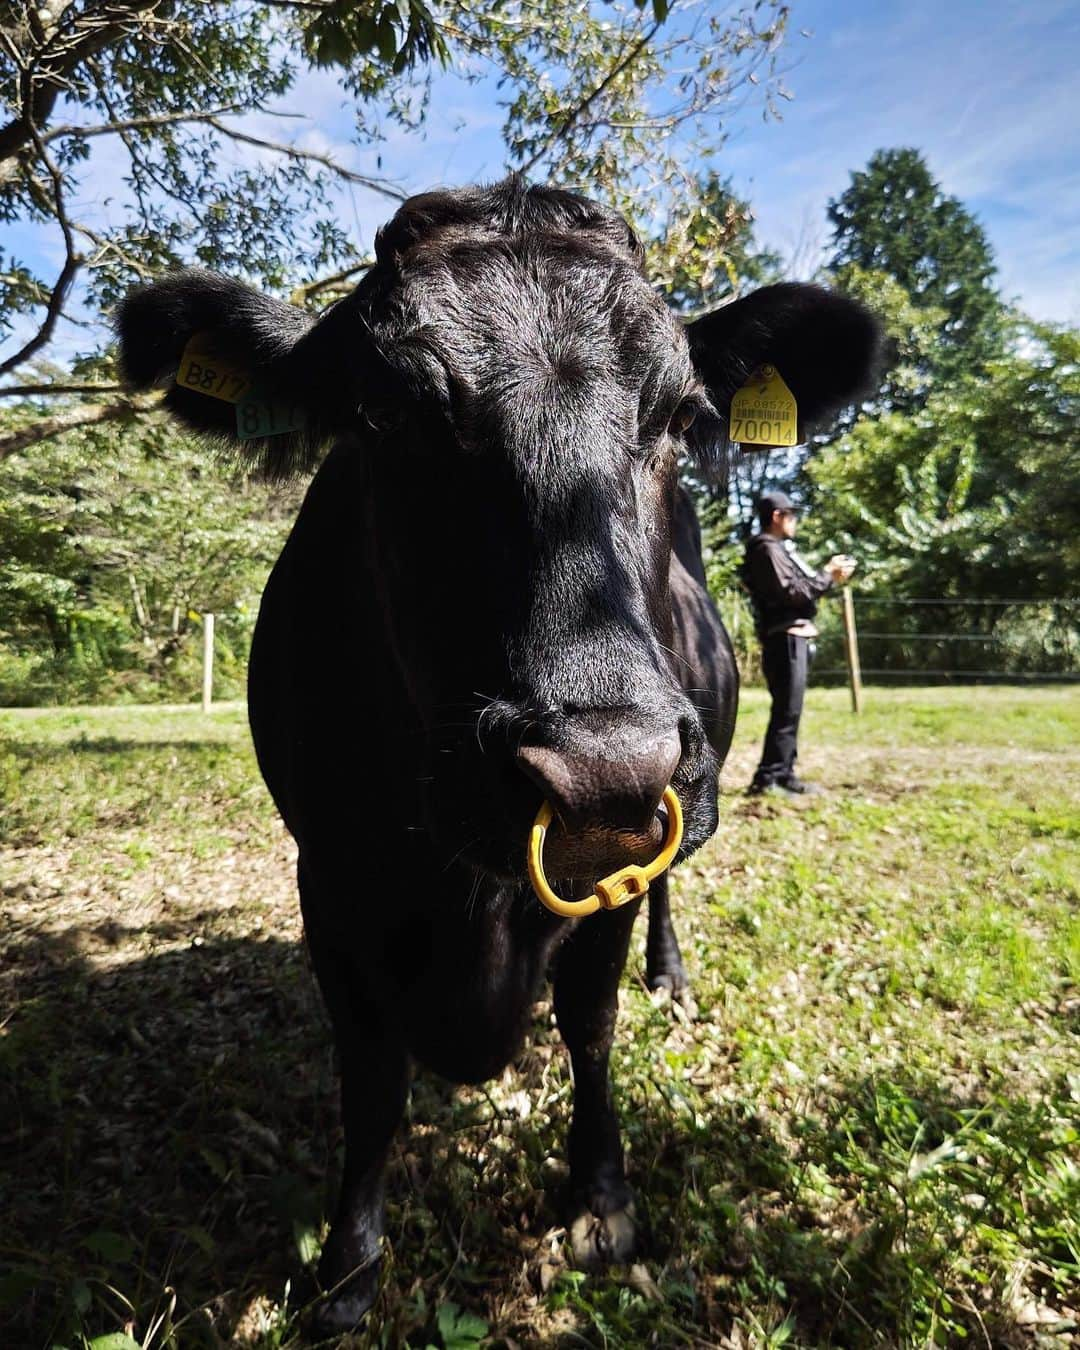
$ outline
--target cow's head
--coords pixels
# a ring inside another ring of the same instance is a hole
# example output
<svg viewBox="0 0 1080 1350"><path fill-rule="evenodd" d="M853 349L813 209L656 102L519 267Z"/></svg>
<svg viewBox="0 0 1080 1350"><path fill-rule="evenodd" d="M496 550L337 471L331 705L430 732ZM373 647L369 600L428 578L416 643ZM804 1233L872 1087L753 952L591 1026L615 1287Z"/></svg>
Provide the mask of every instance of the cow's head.
<svg viewBox="0 0 1080 1350"><path fill-rule="evenodd" d="M780 369L807 424L853 399L866 379L875 341L874 324L858 305L814 286L780 285L758 291L685 326L670 313L642 274L642 248L622 217L580 196L510 180L498 186L431 193L408 200L377 237L377 261L350 296L316 317L204 271L183 272L129 296L118 319L123 363L134 384L167 383L167 407L195 430L235 440L237 407L175 382L183 353L193 336L302 416L303 426L244 446L273 470L307 466L327 440L344 441L364 465L364 503L352 516L369 535L372 571L356 583L380 588L386 639L430 755L429 824L446 845L492 871L521 873L526 828L543 795L551 800L564 828L552 874L585 877L652 855L659 833L657 803L670 780L684 801L687 850L699 845L714 829L717 764L674 670L668 578L671 524L680 455L710 455L727 446L725 421L732 394L766 361Z"/></svg>

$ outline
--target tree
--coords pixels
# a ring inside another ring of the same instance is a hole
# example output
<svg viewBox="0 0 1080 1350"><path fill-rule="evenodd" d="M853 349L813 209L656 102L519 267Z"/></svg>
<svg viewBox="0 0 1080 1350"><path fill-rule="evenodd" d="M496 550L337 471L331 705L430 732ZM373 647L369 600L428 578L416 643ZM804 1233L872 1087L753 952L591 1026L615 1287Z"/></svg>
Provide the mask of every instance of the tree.
<svg viewBox="0 0 1080 1350"><path fill-rule="evenodd" d="M713 171L694 177L687 185L687 192L678 194L661 227L649 245L649 273L675 309L686 314L711 308L738 295L747 285L760 285L781 279L780 255L759 245L754 235L754 217L748 202L734 194L729 180L722 179Z"/></svg>
<svg viewBox="0 0 1080 1350"><path fill-rule="evenodd" d="M940 314L935 343L928 347L915 335L912 344L914 367L903 380L894 379L888 391L890 405L899 408L919 407L930 383L946 382L980 371L1002 351L1003 307L993 283L996 268L991 247L980 224L958 199L943 192L917 149L894 149L875 152L865 170L853 173L850 186L827 206L835 247L829 266L840 284L883 274L899 286L916 309Z"/></svg>
<svg viewBox="0 0 1080 1350"><path fill-rule="evenodd" d="M296 491L240 481L160 418L149 418L120 439L98 427L69 432L40 447L34 457L11 456L0 468L0 703L50 701L58 697L93 698L168 692L189 698L197 683L198 642L194 640L204 610L218 613L219 674L227 681L238 676L262 585L284 539L296 500Z"/></svg>
<svg viewBox="0 0 1080 1350"><path fill-rule="evenodd" d="M991 636L1005 646L1015 666L1050 660L1052 670L1080 667L1074 610L1062 610L1049 602L1080 595L1080 331L1017 318L1008 326L1006 351L988 361L984 374L932 389L922 409L909 413L890 411L861 421L837 441L820 449L807 461L806 472L815 487L815 510L807 519L809 543L821 551L850 551L860 558L860 595L952 601L994 600L991 606L923 606L887 613L889 628L905 626L913 636L938 631L947 663L1003 660L1001 654L962 644ZM1044 610L1014 609L1001 602L1011 599L1045 601Z"/></svg>
<svg viewBox="0 0 1080 1350"><path fill-rule="evenodd" d="M766 100L779 91L773 64L786 27L787 7L778 0L714 10L689 0L594 5L590 0L444 0L362 0L210 0L13 0L0 25L0 221L52 230L62 258L53 276L42 275L7 249L0 258L0 324L17 324L20 342L0 364L0 375L19 376L0 396L80 400L0 438L0 455L73 426L143 416L145 407L115 397L114 376L98 341L78 380L25 377L29 364L46 353L60 323L82 301L90 307L95 339L104 331L96 316L134 281L191 260L244 275L301 303L322 303L365 265L355 241L341 225L335 197L340 184L399 200L403 189L380 175L362 174L297 134L285 103L308 66L332 65L356 103L355 146L371 148L387 120L409 130L424 125L433 63L463 61L463 78L497 80L503 93L508 167L587 187L648 224L669 192L684 184L705 132L715 153L717 114L745 80L763 67ZM80 205L105 145L121 160L106 181L113 198L107 214Z"/></svg>
<svg viewBox="0 0 1080 1350"><path fill-rule="evenodd" d="M867 306L880 320L888 355L888 367L877 390L861 411L873 416L892 409L918 407L924 403L933 386L932 372L936 363L940 334L949 317L943 307L915 302L901 283L887 271L869 270L856 263L846 263L836 268L830 279L833 285ZM845 430L852 425L853 416L840 420L839 426Z"/></svg>

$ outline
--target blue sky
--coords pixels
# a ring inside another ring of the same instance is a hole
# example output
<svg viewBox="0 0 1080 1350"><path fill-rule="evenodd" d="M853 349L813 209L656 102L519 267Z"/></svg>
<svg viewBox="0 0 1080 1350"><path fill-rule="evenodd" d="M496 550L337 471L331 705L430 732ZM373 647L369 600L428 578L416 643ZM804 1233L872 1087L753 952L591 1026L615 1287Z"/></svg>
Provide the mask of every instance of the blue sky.
<svg viewBox="0 0 1080 1350"><path fill-rule="evenodd" d="M919 147L945 190L960 197L984 224L998 259L1002 292L1038 318L1080 323L1080 8L1076 0L990 0L907 0L894 4L849 0L792 0L790 35L780 57L785 82L795 98L781 104L783 120L764 120L759 97L744 99L723 121L724 144L717 165L752 204L761 241L778 248L798 274L810 273L829 243L825 205L878 148L906 145ZM490 82L469 85L451 73L436 80L431 116L423 138L395 130L379 148L384 170L412 190L500 176L504 169L497 93ZM330 151L355 169L375 171L375 153L351 146L352 110L330 73L305 75L289 97L289 106L310 119L296 139L310 148ZM109 212L108 198L118 196L122 159L101 140L79 204L82 218ZM365 248L394 207L385 199L355 188L340 197L343 221ZM27 262L55 271L60 241L20 229L7 241ZM52 352L87 344L86 335L68 329ZM280 140L281 125L262 128Z"/></svg>
<svg viewBox="0 0 1080 1350"><path fill-rule="evenodd" d="M789 36L780 58L785 83L795 97L781 104L782 120L764 120L761 100L747 99L724 120L719 167L752 203L760 238L809 272L829 242L825 206L879 147L913 146L921 150L944 190L961 198L985 226L999 264L1001 291L1038 318L1080 323L1080 7L1076 0L1030 0L1022 5L995 0L907 0L890 5L871 0L793 0ZM382 164L412 190L495 177L504 172L496 91L484 84L472 87L451 76L437 81L432 122L424 140L395 135L381 150ZM330 141L347 138L348 120L331 82L315 77L306 86ZM386 202L356 199L354 220L369 245L373 229L387 214Z"/></svg>
<svg viewBox="0 0 1080 1350"><path fill-rule="evenodd" d="M794 0L787 80L795 95L780 123L744 122L732 129L723 158L736 184L751 197L762 237L790 252L803 233L816 231L827 242L824 206L878 147L909 145L921 149L945 190L961 198L984 225L999 261L1001 290L1039 318L1080 322L1080 7L1074 0L1030 0L1026 3L912 0L890 5L849 0Z"/></svg>

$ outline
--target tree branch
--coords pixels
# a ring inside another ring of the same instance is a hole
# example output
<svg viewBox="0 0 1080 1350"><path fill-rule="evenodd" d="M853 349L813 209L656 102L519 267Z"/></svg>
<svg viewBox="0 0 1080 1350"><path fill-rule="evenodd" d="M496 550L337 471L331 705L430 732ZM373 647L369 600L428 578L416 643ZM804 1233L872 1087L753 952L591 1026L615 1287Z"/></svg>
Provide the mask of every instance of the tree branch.
<svg viewBox="0 0 1080 1350"><path fill-rule="evenodd" d="M73 229L91 242L98 251L96 257L90 259L90 266L96 266L106 254L112 253L143 280L154 280L159 273L130 253L117 241L101 235L82 223L73 222Z"/></svg>
<svg viewBox="0 0 1080 1350"><path fill-rule="evenodd" d="M368 269L374 265L374 258L368 257L334 274L297 286L290 294L289 303L300 307L312 297L335 287L357 273Z"/></svg>
<svg viewBox="0 0 1080 1350"><path fill-rule="evenodd" d="M69 383L50 383L0 386L0 398L10 398L14 397L25 398L79 394L115 394L124 392L125 386L118 384L101 384Z"/></svg>
<svg viewBox="0 0 1080 1350"><path fill-rule="evenodd" d="M624 57L617 61L605 77L561 122L529 160L519 171L523 174L528 174L559 140L563 138L579 119L605 91L619 75L625 72L641 54L662 26L656 21L629 50Z"/></svg>
<svg viewBox="0 0 1080 1350"><path fill-rule="evenodd" d="M241 105L233 105L202 111L183 112L112 121L108 123L92 126L69 124L56 127L42 137L46 143L63 138L75 138L79 139L186 123L190 122L203 123L211 121L217 117L250 111Z"/></svg>
<svg viewBox="0 0 1080 1350"><path fill-rule="evenodd" d="M22 427L0 433L0 461L25 448L77 428L119 420L152 411L156 406L156 400L133 397L114 404L99 404L67 410L52 417L38 419Z"/></svg>
<svg viewBox="0 0 1080 1350"><path fill-rule="evenodd" d="M0 127L0 162L15 156L34 138L35 131L46 123L60 94L81 62L115 41L144 10L154 8L161 0L110 0L101 6L101 13L79 13L69 28L60 28L38 47L30 64L21 63L19 111L9 122Z"/></svg>
<svg viewBox="0 0 1080 1350"><path fill-rule="evenodd" d="M328 156L312 151L303 150L291 144L275 142L227 127L214 117L206 120L219 131L233 140L285 155L291 159L321 164L346 181L368 188L398 201L405 201L408 195L405 191L389 185L386 181L359 174L344 167Z"/></svg>
<svg viewBox="0 0 1080 1350"><path fill-rule="evenodd" d="M65 261L50 294L44 319L37 331L13 356L0 364L0 376L6 374L27 360L49 341L82 261L76 250L73 230L65 208L62 174L50 157L34 121L29 119L30 134L53 183L53 195L54 213L63 234L65 247Z"/></svg>

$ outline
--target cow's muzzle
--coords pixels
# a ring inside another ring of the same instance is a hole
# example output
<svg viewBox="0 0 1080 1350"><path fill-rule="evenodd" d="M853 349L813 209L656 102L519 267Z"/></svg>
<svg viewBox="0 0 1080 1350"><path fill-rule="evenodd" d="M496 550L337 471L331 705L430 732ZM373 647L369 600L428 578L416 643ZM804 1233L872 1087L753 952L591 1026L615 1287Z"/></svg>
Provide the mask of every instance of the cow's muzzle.
<svg viewBox="0 0 1080 1350"><path fill-rule="evenodd" d="M563 878L594 878L629 864L643 865L655 857L664 839L664 823L657 814L661 798L682 758L683 748L678 727L658 728L620 714L603 712L579 716L563 724L558 744L523 744L517 751L517 763L551 806L556 822L547 838L546 863L551 876Z"/></svg>

